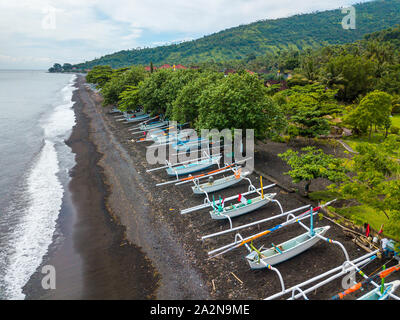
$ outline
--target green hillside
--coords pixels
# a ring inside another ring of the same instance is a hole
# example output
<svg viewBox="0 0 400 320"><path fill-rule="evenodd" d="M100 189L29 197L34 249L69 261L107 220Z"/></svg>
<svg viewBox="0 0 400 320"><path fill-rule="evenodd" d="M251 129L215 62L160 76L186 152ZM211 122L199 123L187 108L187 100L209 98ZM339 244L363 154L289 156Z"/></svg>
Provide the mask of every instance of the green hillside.
<svg viewBox="0 0 400 320"><path fill-rule="evenodd" d="M167 63L193 64L210 60L221 61L243 58L250 54L260 55L289 48L302 50L308 48L315 48L330 44L350 43L363 38L364 35L394 26L400 22L400 0L380 0L356 5L356 29L343 30L341 22L344 16L340 9L314 13L297 15L287 18L260 21L250 24L232 28L191 41L178 44L138 50L125 50L90 61L76 65L77 68L91 68L96 65L109 65L116 68L137 64L148 65L151 61L156 65Z"/></svg>

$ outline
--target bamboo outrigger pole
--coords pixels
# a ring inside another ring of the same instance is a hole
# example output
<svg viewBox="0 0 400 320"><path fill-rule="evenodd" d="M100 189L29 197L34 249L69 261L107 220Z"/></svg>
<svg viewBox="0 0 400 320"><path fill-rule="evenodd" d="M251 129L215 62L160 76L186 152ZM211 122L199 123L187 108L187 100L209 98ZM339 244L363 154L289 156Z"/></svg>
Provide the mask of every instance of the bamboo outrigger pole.
<svg viewBox="0 0 400 320"><path fill-rule="evenodd" d="M192 181L195 179L201 179L209 177L209 176L225 172L239 167L234 166L237 165L252 159L251 157L236 161L230 164L225 163L225 167L211 171L207 173L201 174L195 176L191 176L191 175L185 178L179 179L179 182L175 185L179 185L187 183Z"/></svg>
<svg viewBox="0 0 400 320"><path fill-rule="evenodd" d="M129 131L134 130L135 130L140 127L140 125L144 124L152 120L159 118L161 116L157 115L159 116L154 116L156 117L146 119L138 124L137 124L133 127L128 129ZM126 122L129 123L129 122L130 121Z"/></svg>
<svg viewBox="0 0 400 320"><path fill-rule="evenodd" d="M164 169L189 163L194 162L201 160L210 159L214 158L221 157L221 154L217 154L217 155L210 156L208 155L204 157L189 160L174 164L168 164L164 166L150 169L146 170L146 172L150 172L162 169Z"/></svg>
<svg viewBox="0 0 400 320"><path fill-rule="evenodd" d="M241 160L233 163L224 167L202 174L194 175L196 176L189 175L188 177L182 178L175 180L164 182L156 184L156 186L161 186L174 183L178 185L184 184L192 181L195 179L200 179L208 177L214 175L223 173L232 170L232 168L238 168L236 167L232 167L235 165L248 160L249 158L247 159Z"/></svg>
<svg viewBox="0 0 400 320"><path fill-rule="evenodd" d="M188 214L188 213L204 209L213 205L211 201L206 201L206 202L200 205L190 208L181 210L180 213L183 214ZM258 192L262 189L260 188L256 189L253 189L247 192L240 194L243 196L257 192ZM239 196L240 195L237 195L226 198L225 197L225 202L237 199ZM275 186L276 186L276 184L273 184L263 187L265 189L271 188ZM220 205L222 201L217 201L216 200L215 205ZM204 199L207 200L207 199L208 198Z"/></svg>
<svg viewBox="0 0 400 320"><path fill-rule="evenodd" d="M383 280L392 273L400 270L400 264L397 265L392 267L388 269L382 271L370 277L365 278L363 281L357 283L348 289L344 291L339 293L331 298L333 300L338 300L342 299L347 295L356 291L357 291L362 288L362 286L371 282L376 278L381 278L379 279Z"/></svg>
<svg viewBox="0 0 400 320"><path fill-rule="evenodd" d="M203 240L221 235L232 232L236 231L249 227L266 222L280 218L296 212L310 208L310 205L306 205L301 207L300 207L286 212L263 219L247 224L239 226L222 231L212 234L207 235L202 237L201 240Z"/></svg>
<svg viewBox="0 0 400 320"><path fill-rule="evenodd" d="M302 296L305 297L305 294L309 293L322 286L352 271L358 267L366 264L372 260L376 258L376 254L377 254L379 250L375 251L367 254L355 259L351 261L346 261L341 265L328 271L294 286L290 288L284 290L264 299L265 300L272 300L291 293L292 295L290 300L298 298ZM338 271L338 273L321 282L314 285L305 290L301 289L303 287L323 278L324 278Z"/></svg>

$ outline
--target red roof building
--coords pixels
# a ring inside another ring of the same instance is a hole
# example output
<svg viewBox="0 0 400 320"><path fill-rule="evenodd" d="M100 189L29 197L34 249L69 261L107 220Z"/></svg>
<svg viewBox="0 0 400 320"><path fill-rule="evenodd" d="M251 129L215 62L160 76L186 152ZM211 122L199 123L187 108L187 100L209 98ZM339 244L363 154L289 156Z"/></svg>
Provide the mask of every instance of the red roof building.
<svg viewBox="0 0 400 320"><path fill-rule="evenodd" d="M145 69L145 70L150 72L151 70L150 66L146 66ZM153 65L153 70L154 70L158 69L154 66Z"/></svg>
<svg viewBox="0 0 400 320"><path fill-rule="evenodd" d="M157 69L168 69L172 68L169 64L165 64L161 66Z"/></svg>
<svg viewBox="0 0 400 320"><path fill-rule="evenodd" d="M174 67L177 69L188 69L186 67L180 64L179 64Z"/></svg>

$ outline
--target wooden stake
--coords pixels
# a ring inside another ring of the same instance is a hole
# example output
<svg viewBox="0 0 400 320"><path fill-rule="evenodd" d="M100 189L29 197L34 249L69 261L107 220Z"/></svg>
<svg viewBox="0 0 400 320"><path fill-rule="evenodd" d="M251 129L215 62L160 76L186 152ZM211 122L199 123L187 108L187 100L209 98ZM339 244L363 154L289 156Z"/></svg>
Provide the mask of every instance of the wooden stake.
<svg viewBox="0 0 400 320"><path fill-rule="evenodd" d="M231 273L242 285L243 283L243 281L238 278L232 271Z"/></svg>
<svg viewBox="0 0 400 320"><path fill-rule="evenodd" d="M214 282L214 278L212 281L213 289L213 291L216 291L215 283Z"/></svg>
<svg viewBox="0 0 400 320"><path fill-rule="evenodd" d="M260 176L261 191L261 199L264 199L263 185L262 180L262 176Z"/></svg>

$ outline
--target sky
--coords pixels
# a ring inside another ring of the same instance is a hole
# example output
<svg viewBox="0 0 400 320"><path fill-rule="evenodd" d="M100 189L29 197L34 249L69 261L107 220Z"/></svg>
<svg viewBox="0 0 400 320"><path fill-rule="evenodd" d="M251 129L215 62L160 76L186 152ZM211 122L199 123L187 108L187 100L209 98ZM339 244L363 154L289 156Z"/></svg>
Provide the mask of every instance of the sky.
<svg viewBox="0 0 400 320"><path fill-rule="evenodd" d="M322 0L318 1L268 0L53 0L0 0L0 69L47 69L55 62L72 64L94 59L117 51L142 47L154 47L159 45L191 40L228 28L264 19L271 19L290 16L295 14L334 9L365 1L361 0Z"/></svg>

